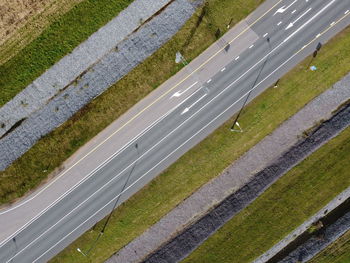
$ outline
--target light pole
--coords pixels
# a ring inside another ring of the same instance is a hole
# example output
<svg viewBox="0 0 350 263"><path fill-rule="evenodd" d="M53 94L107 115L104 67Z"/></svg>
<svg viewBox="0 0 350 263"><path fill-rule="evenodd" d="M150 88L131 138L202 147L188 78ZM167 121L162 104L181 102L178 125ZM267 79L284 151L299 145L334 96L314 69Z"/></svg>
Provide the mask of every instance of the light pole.
<svg viewBox="0 0 350 263"><path fill-rule="evenodd" d="M231 127L231 131L235 132L240 131L238 132L243 132L238 122L238 120L250 96L265 66L268 60L270 54L272 50L269 36L267 39L266 38L269 47L269 51L268 55L265 60L256 78L252 87L247 95L245 100ZM239 130L236 130L235 128L236 124L238 126Z"/></svg>
<svg viewBox="0 0 350 263"><path fill-rule="evenodd" d="M316 48L313 53L312 57L307 67L307 69L309 69L311 65L311 64L316 57L322 46L323 45L319 42L316 47Z"/></svg>
<svg viewBox="0 0 350 263"><path fill-rule="evenodd" d="M124 184L116 200L110 213L109 214L107 219L97 237L94 242L91 246L87 251L85 254L81 249L77 248L78 253L79 252L86 257L88 257L89 253L94 249L101 236L103 235L111 217L113 213L119 202L121 196L126 187L133 172L137 164L137 161L140 155L138 148L138 143L136 143L135 146L135 148L137 152L137 157L135 162L129 174L128 175L127 179Z"/></svg>

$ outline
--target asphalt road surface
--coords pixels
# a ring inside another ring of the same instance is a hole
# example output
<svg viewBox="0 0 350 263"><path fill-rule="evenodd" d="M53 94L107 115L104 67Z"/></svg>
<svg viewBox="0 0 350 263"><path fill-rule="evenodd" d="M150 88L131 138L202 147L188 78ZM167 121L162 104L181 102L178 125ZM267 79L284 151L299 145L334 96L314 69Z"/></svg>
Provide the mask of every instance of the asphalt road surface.
<svg viewBox="0 0 350 263"><path fill-rule="evenodd" d="M319 42L324 43L337 33L350 24L350 0L268 0L244 21L235 27L201 56L137 105L88 144L66 163L64 169L49 183L19 202L0 211L0 262L46 262L111 211L117 199L119 204L132 195L238 111L249 93L252 99L271 85L304 58L314 51Z"/></svg>

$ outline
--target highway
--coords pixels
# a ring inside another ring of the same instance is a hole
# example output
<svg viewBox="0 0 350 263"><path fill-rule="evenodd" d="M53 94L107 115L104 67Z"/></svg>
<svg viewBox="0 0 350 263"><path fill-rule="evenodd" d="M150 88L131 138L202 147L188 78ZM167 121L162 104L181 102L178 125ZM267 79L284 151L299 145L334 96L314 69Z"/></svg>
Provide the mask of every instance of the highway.
<svg viewBox="0 0 350 263"><path fill-rule="evenodd" d="M350 24L350 0L268 0L257 10L229 32L208 51L208 57L190 63L180 74L163 84L165 89L158 89L130 111L101 135L102 140L95 139L87 146L86 151L77 154L53 181L12 206L0 210L0 262L46 262L110 212L118 199L118 205L136 192L237 112L250 91L250 101L270 86L307 56L313 52L319 42L324 43Z"/></svg>

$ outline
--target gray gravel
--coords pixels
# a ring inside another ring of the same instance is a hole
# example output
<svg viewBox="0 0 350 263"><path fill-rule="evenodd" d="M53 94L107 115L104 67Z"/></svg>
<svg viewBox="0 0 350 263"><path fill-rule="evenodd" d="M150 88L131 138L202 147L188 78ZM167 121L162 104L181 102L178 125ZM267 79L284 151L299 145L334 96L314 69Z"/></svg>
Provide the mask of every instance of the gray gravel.
<svg viewBox="0 0 350 263"><path fill-rule="evenodd" d="M74 83L70 85L55 96L43 107L33 113L27 118L15 129L0 140L0 171L4 169L28 150L42 137L66 121L76 112L94 98L99 95L124 76L158 49L174 35L192 15L195 10L195 4L187 0L175 0L159 14L126 39L118 44L118 50L115 47L111 50L98 62L81 75Z"/></svg>
<svg viewBox="0 0 350 263"><path fill-rule="evenodd" d="M350 73L348 75L322 94L313 100L297 113L284 123L270 135L266 137L239 159L230 166L219 176L205 185L181 203L159 221L141 235L128 244L109 259L107 263L132 262L138 262L165 243L184 228L199 218L214 206L222 201L249 181L256 173L272 163L280 157L287 150L298 142L300 137L304 131L312 127L321 120L328 119L332 116L333 111L337 109L341 104L350 99Z"/></svg>
<svg viewBox="0 0 350 263"><path fill-rule="evenodd" d="M81 74L99 60L141 25L142 21L146 21L172 0L134 0L130 5L117 16L91 36L53 66L45 72L22 91L9 102L0 108L0 123L6 126L0 125L0 137L6 133L9 129L19 121L28 117L33 113L44 107L47 102L73 81Z"/></svg>
<svg viewBox="0 0 350 263"><path fill-rule="evenodd" d="M259 172L246 184L228 197L205 215L185 229L160 248L154 252L142 262L147 263L165 263L178 262L186 257L234 216L251 203L262 193L277 180L288 171L325 143L350 125L350 104L329 120L323 123L310 135L306 138L301 140L274 162ZM296 262L294 261L285 261L288 262Z"/></svg>

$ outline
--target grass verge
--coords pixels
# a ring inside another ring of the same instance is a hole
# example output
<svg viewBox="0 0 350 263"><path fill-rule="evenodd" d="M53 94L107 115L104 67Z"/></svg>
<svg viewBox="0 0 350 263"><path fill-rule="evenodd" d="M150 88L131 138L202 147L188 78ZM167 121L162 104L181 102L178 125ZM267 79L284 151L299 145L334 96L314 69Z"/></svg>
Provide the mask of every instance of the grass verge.
<svg viewBox="0 0 350 263"><path fill-rule="evenodd" d="M22 49L41 34L42 31L50 24L83 0L44 0L40 1L26 0L4 0L8 2L3 12L0 12L3 20L0 29L0 65L1 65L17 54Z"/></svg>
<svg viewBox="0 0 350 263"><path fill-rule="evenodd" d="M324 91L350 71L350 50L343 48L350 45L350 29L349 27L324 46L323 50L315 62L320 70L315 72L305 71L309 58L286 75L280 83L278 89L268 89L251 103L244 112L240 122L246 130L243 134L233 134L228 132L231 122L227 123L222 126L202 142L187 153L168 169L117 209L112 218L103 238L95 249L91 252L90 257L91 262L101 262L109 257L113 253L121 248L152 225L194 191L214 177L240 156L300 109L313 98ZM83 257L75 251L78 246L86 251L96 237L104 222L100 222L93 230L87 232L52 260L52 262L85 262ZM347 183L343 183L331 189L337 193ZM131 82L130 77L134 72L120 82L126 85ZM159 61L155 60L153 66L158 69ZM119 85L119 83L104 95L106 95ZM91 114L97 105L89 109ZM102 109L99 117L105 113ZM306 184L305 189L312 186ZM146 62L146 66L153 58ZM346 164L345 157L342 164ZM340 63L343 67L337 67Z"/></svg>
<svg viewBox="0 0 350 263"><path fill-rule="evenodd" d="M350 178L348 172L350 168L349 158L350 154L350 128L348 128L311 155L281 178L268 189L249 206L232 219L207 240L187 258L182 262L222 262L237 262L241 263L250 262L270 248L329 202L350 185Z"/></svg>
<svg viewBox="0 0 350 263"><path fill-rule="evenodd" d="M319 254L308 262L311 263L349 263L350 261L350 231L346 233L336 241L332 244L330 245Z"/></svg>
<svg viewBox="0 0 350 263"><path fill-rule="evenodd" d="M85 0L75 6L52 23L34 40L9 60L0 66L0 107L12 98L19 92L65 55L72 51L72 50L129 5L134 0L117 0L113 1L107 0Z"/></svg>

